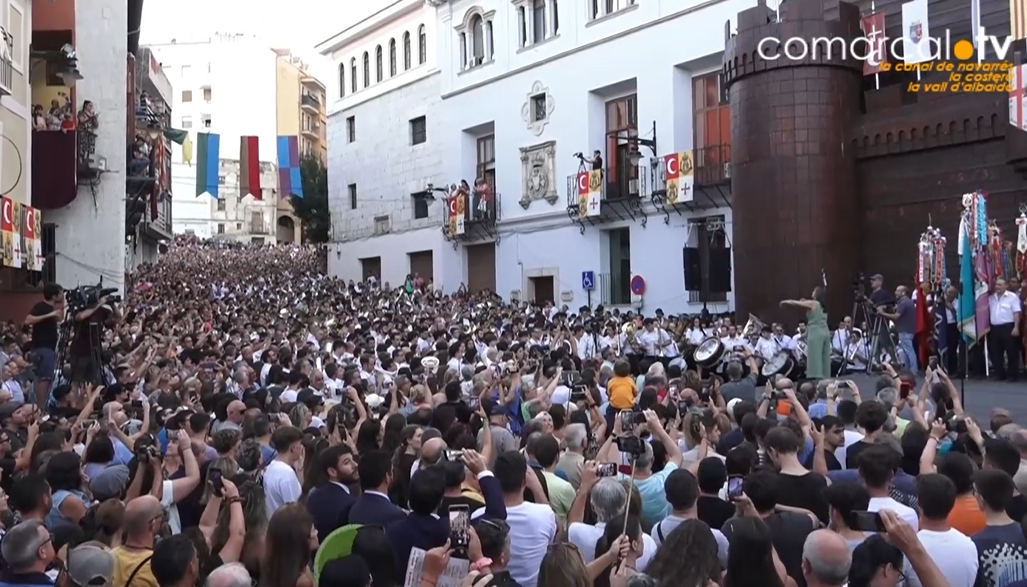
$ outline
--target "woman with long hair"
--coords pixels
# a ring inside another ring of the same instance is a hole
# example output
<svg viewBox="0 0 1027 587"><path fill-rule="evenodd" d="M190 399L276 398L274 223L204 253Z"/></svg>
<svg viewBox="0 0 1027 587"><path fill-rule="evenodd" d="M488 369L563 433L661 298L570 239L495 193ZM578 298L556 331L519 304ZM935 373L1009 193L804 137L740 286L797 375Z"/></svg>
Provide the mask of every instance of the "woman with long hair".
<svg viewBox="0 0 1027 587"><path fill-rule="evenodd" d="M265 502L265 494L262 486L244 475L237 475L232 480L236 483L244 513L245 536L241 557L241 561L253 577L259 577L264 552L265 536L268 525L268 520ZM210 551L216 553L220 553L233 534L230 508L220 508L216 524L210 538Z"/></svg>
<svg viewBox="0 0 1027 587"><path fill-rule="evenodd" d="M389 490L389 495L393 502L402 507L406 507L407 501L407 490L409 486L412 466L418 457L421 446L422 429L420 426L411 424L404 427L400 433L400 443L393 453L392 462L392 484Z"/></svg>
<svg viewBox="0 0 1027 587"><path fill-rule="evenodd" d="M391 414L385 421L382 439L382 449L392 455L402 442L401 437L402 431L406 424L406 418L401 414Z"/></svg>
<svg viewBox="0 0 1027 587"><path fill-rule="evenodd" d="M807 310L807 319L806 340L807 358L806 373L808 378L815 379L824 379L830 377L831 359L831 335L825 308L826 300L826 287L817 285L813 291L810 299L790 300L783 300L780 305L802 308Z"/></svg>
<svg viewBox="0 0 1027 587"><path fill-rule="evenodd" d="M626 525L623 515L612 520L605 526L603 534L596 542L595 549L595 560L599 561L622 534L627 536L630 541L630 546L626 556L620 561L630 568L637 569L639 558L644 554L643 535L638 515L628 515ZM595 587L610 587L610 574L618 565L618 561L614 560L612 564L597 570L598 572L593 583Z"/></svg>
<svg viewBox="0 0 1027 587"><path fill-rule="evenodd" d="M302 441L302 444L305 451L304 458L304 468L302 480L302 496L307 496L314 488L327 482L328 480L318 463L318 455L323 451L328 448L329 442L324 438L320 436L305 435Z"/></svg>
<svg viewBox="0 0 1027 587"><path fill-rule="evenodd" d="M77 526L87 512L88 505L92 500L84 488L86 480L82 472L82 464L79 456L74 452L58 452L48 462L45 474L45 478L51 489L52 495L51 508L45 517L47 527L53 529L59 526Z"/></svg>
<svg viewBox="0 0 1027 587"><path fill-rule="evenodd" d="M720 580L721 570L718 558L718 545L709 527L702 521L695 519L689 519L677 526L666 538L647 567L646 573L661 585L679 585L683 587L708 587ZM687 553L687 557L680 554Z"/></svg>
<svg viewBox="0 0 1027 587"><path fill-rule="evenodd" d="M569 543L555 543L550 546L539 567L537 587L592 587L593 583L589 576L584 560L577 547Z"/></svg>
<svg viewBox="0 0 1027 587"><path fill-rule="evenodd" d="M904 562L904 556L900 549L886 541L881 534L873 534L856 546L852 553L852 559L848 577L848 586L853 587L894 587L905 578L903 574Z"/></svg>
<svg viewBox="0 0 1027 587"><path fill-rule="evenodd" d="M376 587L396 587L397 581L395 574L395 556L394 551L385 533L384 529L378 526L363 526L357 531L352 544L352 554L361 556L367 562L372 579L372 584Z"/></svg>
<svg viewBox="0 0 1027 587"><path fill-rule="evenodd" d="M358 455L366 454L372 451L379 450L380 446L382 431L380 421L371 419L361 422L357 431L355 443Z"/></svg>
<svg viewBox="0 0 1027 587"><path fill-rule="evenodd" d="M731 547L728 554L728 559L722 587L796 587L796 582L786 572L775 553L770 530L760 518L748 515L735 519L732 523Z"/></svg>
<svg viewBox="0 0 1027 587"><path fill-rule="evenodd" d="M289 504L277 510L268 522L265 542L264 555L261 561L259 587L314 587L315 583L309 567L311 553L318 548L318 537L311 516L303 504Z"/></svg>

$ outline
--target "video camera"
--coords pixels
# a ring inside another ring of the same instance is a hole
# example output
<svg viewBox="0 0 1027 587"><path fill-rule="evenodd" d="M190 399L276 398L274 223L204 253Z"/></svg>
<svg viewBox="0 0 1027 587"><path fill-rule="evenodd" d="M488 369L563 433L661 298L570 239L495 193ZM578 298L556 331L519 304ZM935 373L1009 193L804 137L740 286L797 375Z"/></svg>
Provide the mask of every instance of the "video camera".
<svg viewBox="0 0 1027 587"><path fill-rule="evenodd" d="M73 310L77 310L91 307L96 305L102 297L107 297L110 302L122 302L122 297L114 294L118 291L117 288L103 288L102 284L93 286L80 286L67 292L66 297L69 304Z"/></svg>
<svg viewBox="0 0 1027 587"><path fill-rule="evenodd" d="M582 152L577 152L573 154L574 157L580 160L585 158Z"/></svg>

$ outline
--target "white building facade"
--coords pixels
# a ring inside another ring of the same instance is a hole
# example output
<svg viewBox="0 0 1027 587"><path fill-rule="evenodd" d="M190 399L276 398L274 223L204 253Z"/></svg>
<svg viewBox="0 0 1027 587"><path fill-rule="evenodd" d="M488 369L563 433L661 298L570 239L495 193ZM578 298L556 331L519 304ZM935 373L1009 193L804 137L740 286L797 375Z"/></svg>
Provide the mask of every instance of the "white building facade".
<svg viewBox="0 0 1027 587"><path fill-rule="evenodd" d="M70 204L59 209L44 211L43 222L54 225L55 273L56 282L69 289L81 285L95 285L102 279L104 286L123 289L126 267L126 187L127 116L126 59L128 53L128 7L123 0L98 0L78 5L75 11L75 41L78 69L83 77L75 83L76 108L81 108L86 99L93 103L99 122L95 138L95 154L109 162L108 169L91 180L79 180L78 195Z"/></svg>
<svg viewBox="0 0 1027 587"><path fill-rule="evenodd" d="M174 39L147 43L160 63L174 88L173 99L174 126L190 132L195 149L196 134L202 132L220 134L220 157L224 168L226 159L238 166L241 136L257 136L259 141L261 167L277 166L277 149L276 54L267 43L254 36L238 34L220 34L201 40ZM269 207L267 233L251 234L252 218L245 215L246 208L227 202L220 203L209 196L196 195L197 162L183 160L183 147L175 144L172 169L173 223L175 233L190 232L202 238L217 237L220 224L226 229L241 224L245 230L232 232L238 239L275 241L274 211L277 195L277 173L262 175L262 190L270 196L261 201ZM239 212L239 216L225 217L229 209ZM219 171L219 186L222 178L230 173ZM228 196L235 199L236 194L232 192Z"/></svg>
<svg viewBox="0 0 1027 587"><path fill-rule="evenodd" d="M329 86L328 147L329 202L333 228L328 258L329 274L346 279L359 279L373 276L396 285L408 275L417 274L429 282L445 283L460 279L459 256L442 234L445 204L439 198L432 202L429 186L447 183L443 171L441 100L435 31L436 11L421 0L400 0L320 43L316 49L332 62L335 74Z"/></svg>
<svg viewBox="0 0 1027 587"><path fill-rule="evenodd" d="M501 194L502 214L494 242L458 243L462 280L443 284L449 289L466 282L471 289L491 288L505 298L548 299L576 307L587 302L681 313L732 309L730 250L731 217L729 111L718 77L725 38L725 24L750 4L744 0L670 2L649 0L453 0L437 2L443 121L444 175L449 178L480 176L483 168L492 168L496 194ZM581 218L578 210L577 173L594 166L575 157L579 152L589 159L596 150L602 158L602 194L599 215ZM664 157L683 151L693 154L694 188L673 205L666 202Z"/></svg>

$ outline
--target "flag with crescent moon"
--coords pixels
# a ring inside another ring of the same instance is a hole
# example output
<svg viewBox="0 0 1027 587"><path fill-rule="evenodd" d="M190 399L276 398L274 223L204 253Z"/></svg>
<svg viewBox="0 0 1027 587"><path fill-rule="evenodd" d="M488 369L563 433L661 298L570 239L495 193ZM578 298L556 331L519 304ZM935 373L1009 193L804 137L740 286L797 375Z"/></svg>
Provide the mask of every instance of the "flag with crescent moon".
<svg viewBox="0 0 1027 587"><path fill-rule="evenodd" d="M665 197L666 203L671 205L676 204L679 198L680 153L676 153L664 156L665 174L665 185L666 195Z"/></svg>
<svg viewBox="0 0 1027 587"><path fill-rule="evenodd" d="M13 200L6 197L0 197L0 246L2 246L2 259L0 259L1 266L12 266L14 253L13 212Z"/></svg>
<svg viewBox="0 0 1027 587"><path fill-rule="evenodd" d="M466 194L462 189L455 187L451 192L447 202L449 207L449 231L450 235L459 235L464 234L465 226Z"/></svg>
<svg viewBox="0 0 1027 587"><path fill-rule="evenodd" d="M580 219L588 216L588 202L590 171L582 171L578 173L576 178L578 191L578 210Z"/></svg>

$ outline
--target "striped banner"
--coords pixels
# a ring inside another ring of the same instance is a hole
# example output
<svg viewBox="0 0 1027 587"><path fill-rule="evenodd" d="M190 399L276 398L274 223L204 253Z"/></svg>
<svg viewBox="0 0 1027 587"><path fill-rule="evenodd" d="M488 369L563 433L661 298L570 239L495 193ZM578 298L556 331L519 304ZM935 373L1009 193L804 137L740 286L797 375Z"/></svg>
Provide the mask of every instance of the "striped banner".
<svg viewBox="0 0 1027 587"><path fill-rule="evenodd" d="M277 136L277 158L279 178L279 191L280 197L286 197L292 195L302 199L304 197L300 169L298 149L298 136Z"/></svg>
<svg viewBox="0 0 1027 587"><path fill-rule="evenodd" d="M208 194L217 200L219 196L219 167L220 135L212 133L198 133L196 144L196 160L197 164L196 175L196 195Z"/></svg>
<svg viewBox="0 0 1027 587"><path fill-rule="evenodd" d="M259 152L259 138L255 136L242 136L240 140L240 152L239 191L240 197L249 194L258 200L262 199Z"/></svg>

